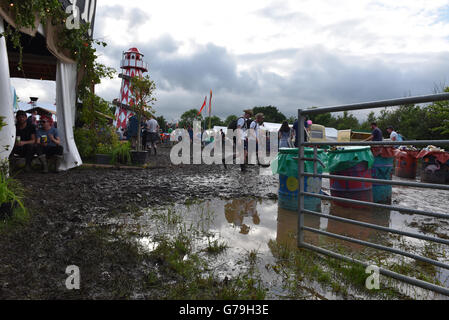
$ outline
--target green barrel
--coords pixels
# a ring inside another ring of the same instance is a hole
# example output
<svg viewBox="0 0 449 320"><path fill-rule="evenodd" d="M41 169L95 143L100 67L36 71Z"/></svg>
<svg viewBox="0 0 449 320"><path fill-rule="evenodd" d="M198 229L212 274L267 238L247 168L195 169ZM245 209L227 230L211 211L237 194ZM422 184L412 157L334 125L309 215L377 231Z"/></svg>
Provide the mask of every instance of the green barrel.
<svg viewBox="0 0 449 320"><path fill-rule="evenodd" d="M298 148L293 148L291 149L280 149L278 156L272 163L272 170L274 174L279 174L280 183L279 194L279 207L287 210L294 211L298 211L298 195L299 191L298 172L298 159L294 159L298 157ZM322 179L305 177L305 191L310 193L321 194ZM321 212L321 198L306 196L304 207L308 210ZM314 173L314 162L310 161L305 161L305 173ZM314 150L310 148L305 148L305 158L314 158ZM326 155L323 150L318 150L318 157L324 164L326 161ZM318 174L322 174L324 168L318 162Z"/></svg>
<svg viewBox="0 0 449 320"><path fill-rule="evenodd" d="M394 158L385 158L378 155L375 159L372 170L372 175L373 179L388 180L392 180L393 173L394 167ZM377 203L386 204L391 204L392 200L392 185L379 185L373 184L373 202Z"/></svg>

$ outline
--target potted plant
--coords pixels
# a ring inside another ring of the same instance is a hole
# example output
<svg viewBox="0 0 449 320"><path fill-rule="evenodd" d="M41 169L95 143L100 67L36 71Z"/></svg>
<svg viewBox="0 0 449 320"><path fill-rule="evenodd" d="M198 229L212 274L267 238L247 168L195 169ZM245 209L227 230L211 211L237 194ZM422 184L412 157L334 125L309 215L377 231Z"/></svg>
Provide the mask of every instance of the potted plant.
<svg viewBox="0 0 449 320"><path fill-rule="evenodd" d="M112 160L112 157L113 149L112 145L104 144L100 143L97 148L96 161L97 164L107 165L111 164Z"/></svg>
<svg viewBox="0 0 449 320"><path fill-rule="evenodd" d="M132 160L131 153L131 146L129 142L125 142L127 143L121 143L116 146L112 149L112 156L111 163L114 164L126 164L130 165Z"/></svg>
<svg viewBox="0 0 449 320"><path fill-rule="evenodd" d="M134 106L132 106L138 120L138 124L137 151L131 151L132 162L136 164L144 164L148 162L148 151L142 151L141 134L142 128L141 124L143 116L150 117L154 112L151 106L157 100L153 97L153 93L156 88L155 82L151 80L149 76L142 77L136 76L131 79L132 92L135 98L135 102Z"/></svg>

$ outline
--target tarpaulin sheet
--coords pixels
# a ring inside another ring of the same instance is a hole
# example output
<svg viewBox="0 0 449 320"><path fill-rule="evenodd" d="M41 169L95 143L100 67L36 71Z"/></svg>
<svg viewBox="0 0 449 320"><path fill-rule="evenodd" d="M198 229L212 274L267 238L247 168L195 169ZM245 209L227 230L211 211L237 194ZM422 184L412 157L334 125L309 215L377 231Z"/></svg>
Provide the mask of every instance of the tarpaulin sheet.
<svg viewBox="0 0 449 320"><path fill-rule="evenodd" d="M271 166L273 174L278 174L287 176L292 177L298 177L298 160L294 158L298 158L298 148L293 148L291 149L280 149L280 150L276 158L272 161ZM305 161L305 173L314 173L314 162L310 161ZM318 159L322 161L326 166L327 160L327 156L324 150L318 150ZM305 158L314 158L314 150L311 148L305 148ZM318 172L322 173L325 169L318 161Z"/></svg>
<svg viewBox="0 0 449 320"><path fill-rule="evenodd" d="M390 158L394 158L400 154L400 150L396 148L392 147L372 147L371 149L374 156L375 157Z"/></svg>
<svg viewBox="0 0 449 320"><path fill-rule="evenodd" d="M329 172L334 173L347 170L353 167L362 162L367 162L368 168L372 168L374 163L375 159L370 147L346 147L336 150L332 150L328 152L328 168Z"/></svg>
<svg viewBox="0 0 449 320"><path fill-rule="evenodd" d="M448 163L449 165L449 154L448 152L432 151L422 150L417 156L418 159L424 158L430 156L432 156L436 158L440 163L444 164Z"/></svg>
<svg viewBox="0 0 449 320"><path fill-rule="evenodd" d="M409 150L400 150L400 151L397 156L398 157L406 157L408 156L413 158L417 158L420 152L421 151Z"/></svg>

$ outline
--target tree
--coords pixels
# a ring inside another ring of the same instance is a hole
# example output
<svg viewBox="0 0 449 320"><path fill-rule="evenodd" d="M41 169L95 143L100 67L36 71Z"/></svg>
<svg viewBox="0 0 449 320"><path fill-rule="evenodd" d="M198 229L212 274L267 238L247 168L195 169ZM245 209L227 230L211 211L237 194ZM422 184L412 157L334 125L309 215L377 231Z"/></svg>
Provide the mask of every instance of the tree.
<svg viewBox="0 0 449 320"><path fill-rule="evenodd" d="M254 115L258 114L259 113L263 113L265 117L265 121L267 122L274 123L281 123L286 120L287 120L286 116L280 112L277 108L278 107L270 106L266 106L264 107L257 107L253 108Z"/></svg>
<svg viewBox="0 0 449 320"><path fill-rule="evenodd" d="M228 116L224 122L224 126L227 126L232 122L236 120L238 120L239 117L235 115L232 115Z"/></svg>
<svg viewBox="0 0 449 320"><path fill-rule="evenodd" d="M395 109L386 110L382 110L376 121L378 125L382 130L386 130L387 126L392 126L405 137L409 140L419 140L425 137L429 138L429 125L427 117L428 117L426 110L420 106L412 105L402 105Z"/></svg>
<svg viewBox="0 0 449 320"><path fill-rule="evenodd" d="M334 127L338 130L343 130L348 129L357 130L360 126L360 124L358 120L355 116L351 114L350 115L348 111L344 111L343 116L338 116L336 122L336 126Z"/></svg>
<svg viewBox="0 0 449 320"><path fill-rule="evenodd" d="M429 116L429 120L431 120L430 131L435 134L439 134L439 139L449 139L449 101L439 101L427 107L426 110ZM449 87L444 89L444 92L449 93Z"/></svg>
<svg viewBox="0 0 449 320"><path fill-rule="evenodd" d="M161 129L164 133L168 131L167 125L167 121L165 119L163 115L162 115L158 117L157 116L156 120L158 123Z"/></svg>
<svg viewBox="0 0 449 320"><path fill-rule="evenodd" d="M377 123L377 118L376 120L375 112L370 112L368 116L367 120L362 123L359 128L360 131L366 131L368 132L372 130L371 127L371 123Z"/></svg>
<svg viewBox="0 0 449 320"><path fill-rule="evenodd" d="M319 114L310 116L310 121L311 119L314 124L318 124L323 126L328 127L336 128L337 126L337 119L330 113L326 113L322 114Z"/></svg>
<svg viewBox="0 0 449 320"><path fill-rule="evenodd" d="M287 120L289 124L293 125L296 121L296 117L292 116L287 119Z"/></svg>
<svg viewBox="0 0 449 320"><path fill-rule="evenodd" d="M209 117L205 118L205 122L208 126L209 124L209 120L212 120L210 121L211 125L211 129L212 128L215 126L225 126L223 122L219 117L215 116L214 116L209 119Z"/></svg>
<svg viewBox="0 0 449 320"><path fill-rule="evenodd" d="M203 121L203 117L202 114L198 115L199 111L198 109L191 109L187 111L181 116L181 120L179 123L179 127L182 128L190 126L194 127L193 126L193 122L196 121Z"/></svg>
<svg viewBox="0 0 449 320"><path fill-rule="evenodd" d="M156 89L155 83L148 75L144 77L135 76L131 80L131 84L132 92L135 98L135 105L131 107L136 114L138 118L137 150L141 151L142 146L141 139L141 125L142 117L144 116L148 117L153 116L154 112L151 106L156 100L153 94Z"/></svg>

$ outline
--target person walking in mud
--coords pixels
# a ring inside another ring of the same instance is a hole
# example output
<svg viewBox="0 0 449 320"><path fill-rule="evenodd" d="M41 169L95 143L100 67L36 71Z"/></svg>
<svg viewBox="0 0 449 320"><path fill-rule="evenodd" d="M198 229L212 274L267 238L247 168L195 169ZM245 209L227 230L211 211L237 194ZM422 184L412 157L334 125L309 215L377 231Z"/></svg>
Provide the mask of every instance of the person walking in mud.
<svg viewBox="0 0 449 320"><path fill-rule="evenodd" d="M131 145L133 149L136 149L137 145L138 129L138 123L139 123L138 119L136 115L134 115L129 119L127 129L127 139L131 141Z"/></svg>
<svg viewBox="0 0 449 320"><path fill-rule="evenodd" d="M248 162L248 138L247 134L252 122L251 118L253 115L253 111L249 109L248 110L244 110L244 114L243 117L239 118L237 122L237 127L238 137L243 144L244 148L244 164L240 164L241 170L242 172L246 172L246 165Z"/></svg>
<svg viewBox="0 0 449 320"><path fill-rule="evenodd" d="M148 142L150 146L149 150L151 155L151 149L154 149L154 155L157 155L157 143L159 140L159 128L160 128L158 123L152 115L150 118L151 119L146 122L148 134L148 137L147 142Z"/></svg>
<svg viewBox="0 0 449 320"><path fill-rule="evenodd" d="M248 137L248 143L256 146L255 155L257 163L258 165L259 163L259 159L258 155L260 138L266 139L266 137L262 136L260 130L261 132L261 126L263 126L264 118L264 114L260 113L256 115L255 120L251 124L249 128ZM254 154L250 154L252 155L248 155L253 159L254 158ZM250 151L254 152L254 149ZM253 163L252 160L251 163Z"/></svg>

